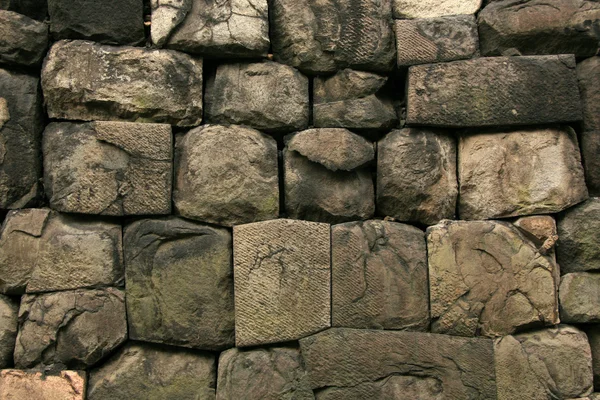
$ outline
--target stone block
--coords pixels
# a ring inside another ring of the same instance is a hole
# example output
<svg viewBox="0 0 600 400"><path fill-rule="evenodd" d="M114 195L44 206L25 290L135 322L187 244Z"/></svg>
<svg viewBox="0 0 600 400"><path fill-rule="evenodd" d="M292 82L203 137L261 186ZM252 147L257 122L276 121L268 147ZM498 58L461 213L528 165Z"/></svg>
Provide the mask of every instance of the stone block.
<svg viewBox="0 0 600 400"><path fill-rule="evenodd" d="M234 316L233 283L231 259L232 254L231 233L224 229L211 227L177 218L171 217L164 219L146 219L135 222L125 228L124 245L126 268L126 285L129 334L130 339L175 345L206 350L219 350L234 346Z"/></svg>
<svg viewBox="0 0 600 400"><path fill-rule="evenodd" d="M16 342L18 322L18 315L19 303L13 299L4 295L0 295L0 368L7 368L12 366L13 362L13 354Z"/></svg>
<svg viewBox="0 0 600 400"><path fill-rule="evenodd" d="M456 15L466 15L475 14L481 6L482 0L393 0L393 4L394 18L401 19L431 18Z"/></svg>
<svg viewBox="0 0 600 400"><path fill-rule="evenodd" d="M596 323L600 322L600 274L584 272L575 272L563 275L561 279L559 292L560 296L560 317L562 322L569 323Z"/></svg>
<svg viewBox="0 0 600 400"><path fill-rule="evenodd" d="M0 370L0 399L7 400L18 400L22 399L35 400L84 400L86 392L86 376L84 371L61 371L54 374L46 375L39 371L25 371L13 369Z"/></svg>
<svg viewBox="0 0 600 400"><path fill-rule="evenodd" d="M600 242L600 198L591 198L586 202L569 209L559 216L558 221L558 235L559 237L557 253L558 261L564 273L596 270L600 270L600 249L598 245Z"/></svg>
<svg viewBox="0 0 600 400"><path fill-rule="evenodd" d="M178 213L184 217L221 225L229 226L277 218L279 214L279 189L277 144L274 139L254 129L239 126L205 125L190 131L176 140L174 204Z"/></svg>
<svg viewBox="0 0 600 400"><path fill-rule="evenodd" d="M559 238L557 231L557 227L555 219L550 216L529 216L525 217L521 217L512 223L530 240L537 246L539 252L544 255L548 255L556 260L555 247ZM556 270L557 276L560 275L560 271Z"/></svg>
<svg viewBox="0 0 600 400"><path fill-rule="evenodd" d="M34 19L41 21L47 20L48 9L47 0L0 0L0 10L6 10L13 11L27 16Z"/></svg>
<svg viewBox="0 0 600 400"><path fill-rule="evenodd" d="M15 66L38 66L42 61L48 46L48 28L46 24L17 13L10 11L4 11L0 10L0 63Z"/></svg>
<svg viewBox="0 0 600 400"><path fill-rule="evenodd" d="M594 382L594 386L595 390L600 390L600 325L594 324L590 324L582 327L587 335L592 355L592 365Z"/></svg>
<svg viewBox="0 0 600 400"><path fill-rule="evenodd" d="M600 152L600 57L593 57L583 61L577 65L577 73L583 108L583 120L584 131L580 134L582 156L585 168L586 182L591 195L596 196L600 196L600 160L597 156Z"/></svg>

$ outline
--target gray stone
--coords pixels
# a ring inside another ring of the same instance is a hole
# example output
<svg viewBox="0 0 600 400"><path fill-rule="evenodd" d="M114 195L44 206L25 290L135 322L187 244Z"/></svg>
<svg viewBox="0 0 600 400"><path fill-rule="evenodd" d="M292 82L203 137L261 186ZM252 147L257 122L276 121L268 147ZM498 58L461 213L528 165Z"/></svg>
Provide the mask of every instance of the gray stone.
<svg viewBox="0 0 600 400"><path fill-rule="evenodd" d="M393 4L394 18L401 19L432 18L446 16L475 14L480 8L482 0L393 0Z"/></svg>
<svg viewBox="0 0 600 400"><path fill-rule="evenodd" d="M236 345L241 347L296 340L324 329L330 326L330 225L311 222L279 219L234 227L234 266Z"/></svg>
<svg viewBox="0 0 600 400"><path fill-rule="evenodd" d="M121 226L114 223L53 212L47 209L26 209L9 212L3 225L0 240L0 293L16 294L44 292L83 288L120 285L124 284L124 272L122 254Z"/></svg>
<svg viewBox="0 0 600 400"><path fill-rule="evenodd" d="M0 368L7 368L12 366L13 362L13 354L16 342L18 322L18 315L19 303L11 298L0 294Z"/></svg>
<svg viewBox="0 0 600 400"><path fill-rule="evenodd" d="M438 62L444 62L471 58L479 55L479 42L475 17L471 15L459 15L457 16L394 21L395 29L397 53L397 63L399 67Z"/></svg>
<svg viewBox="0 0 600 400"><path fill-rule="evenodd" d="M92 120L123 120L135 122L154 122L186 127L199 125L202 120L202 61L181 53L168 50L153 50L141 48L105 46L85 41L60 41L53 45L45 61L42 73L42 84L49 117L57 119Z"/></svg>
<svg viewBox="0 0 600 400"><path fill-rule="evenodd" d="M279 198L277 145L274 139L254 129L238 126L205 125L190 131L177 139L174 197L175 208L179 214L185 217L227 226L277 218L279 213Z"/></svg>
<svg viewBox="0 0 600 400"><path fill-rule="evenodd" d="M288 132L304 129L308 126L309 114L309 86L308 79L294 68L268 61L260 63L249 63L223 64L218 66L215 77L207 83L205 116L208 123L246 125L269 133Z"/></svg>
<svg viewBox="0 0 600 400"><path fill-rule="evenodd" d="M60 369L68 368L81 369L95 365L109 354L127 339L127 328L124 291L114 288L88 290L82 289L35 295L22 295L19 313L19 330L14 354L15 366L22 369L48 366Z"/></svg>
<svg viewBox="0 0 600 400"><path fill-rule="evenodd" d="M36 66L40 64L46 52L48 45L48 28L46 24L17 13L9 11L0 11L0 63L16 66Z"/></svg>
<svg viewBox="0 0 600 400"><path fill-rule="evenodd" d="M427 330L429 323L429 293L427 271L427 252L424 232L416 228L398 223L372 220L364 222L354 222L332 226L332 325L338 327L384 329Z"/></svg>
<svg viewBox="0 0 600 400"><path fill-rule="evenodd" d="M59 211L89 214L112 215L128 215L169 214L171 210L171 196L173 157L171 127L165 124L146 124L106 121L99 121L90 123L52 123L45 129L43 141L44 165L44 185L51 207Z"/></svg>
<svg viewBox="0 0 600 400"><path fill-rule="evenodd" d="M392 69L395 55L392 19L391 0L384 0L376 2L365 0L326 0L317 2L310 0L269 0L271 39L275 60L295 67L306 73L317 74L334 72L340 69L349 68L379 72L386 72Z"/></svg>
<svg viewBox="0 0 600 400"><path fill-rule="evenodd" d="M533 244L511 224L491 221L445 221L427 229L429 275L432 327L433 332L464 336L501 336L511 334L522 328L535 326L554 325L558 323L557 274L557 265L551 257L541 255Z"/></svg>
<svg viewBox="0 0 600 400"><path fill-rule="evenodd" d="M0 10L7 10L16 12L37 20L44 21L47 17L48 9L47 0L0 0Z"/></svg>
<svg viewBox="0 0 600 400"><path fill-rule="evenodd" d="M378 213L383 216L389 216L401 221L417 222L428 225L432 225L446 218L453 218L455 214L457 196L456 159L456 140L445 132L413 128L392 131L378 143L377 176L377 203Z"/></svg>
<svg viewBox="0 0 600 400"><path fill-rule="evenodd" d="M169 344L206 350L219 350L234 346L234 316L233 283L231 259L232 252L231 233L224 228L215 228L173 217L163 219L147 219L135 222L125 228L124 245L126 268L127 307L130 339Z"/></svg>
<svg viewBox="0 0 600 400"><path fill-rule="evenodd" d="M451 399L496 400L493 354L493 343L490 339L474 338L463 338L423 333L388 331L358 330L338 328L328 330L301 340L300 345L310 383L313 389L318 389L317 399L334 400L389 399L407 399L416 400Z"/></svg>
<svg viewBox="0 0 600 400"><path fill-rule="evenodd" d="M569 323L596 323L600 322L600 274L584 272L575 272L564 275L561 279L559 292L560 296L560 317L562 322Z"/></svg>
<svg viewBox="0 0 600 400"><path fill-rule="evenodd" d="M578 121L582 118L579 93L575 71L575 58L571 55L551 56L496 57L414 66L409 69L407 96L407 124L453 127L506 126Z"/></svg>
<svg viewBox="0 0 600 400"><path fill-rule="evenodd" d="M582 156L585 168L586 179L587 185L591 195L596 196L600 196L600 158L596 156L600 153L600 57L594 57L585 60L577 65L577 72L583 107L584 131L580 134Z"/></svg>
<svg viewBox="0 0 600 400"><path fill-rule="evenodd" d="M92 400L141 399L184 399L210 400L215 398L216 374L216 362L214 355L202 353L192 352L181 349L130 342L104 364L90 372L87 390L87 399Z"/></svg>
<svg viewBox="0 0 600 400"><path fill-rule="evenodd" d="M564 273L596 270L600 270L600 198L591 198L586 202L569 209L558 218L558 231L559 239L557 253L558 261Z"/></svg>
<svg viewBox="0 0 600 400"><path fill-rule="evenodd" d="M22 399L35 400L85 400L86 376L85 371L61 371L49 374L39 371L25 371L13 369L0 370L0 399L7 400L18 400Z"/></svg>
<svg viewBox="0 0 600 400"><path fill-rule="evenodd" d="M600 325L594 324L584 326L583 328L588 338L589 344L591 349L592 357L592 365L594 382L594 386L595 390L600 390Z"/></svg>

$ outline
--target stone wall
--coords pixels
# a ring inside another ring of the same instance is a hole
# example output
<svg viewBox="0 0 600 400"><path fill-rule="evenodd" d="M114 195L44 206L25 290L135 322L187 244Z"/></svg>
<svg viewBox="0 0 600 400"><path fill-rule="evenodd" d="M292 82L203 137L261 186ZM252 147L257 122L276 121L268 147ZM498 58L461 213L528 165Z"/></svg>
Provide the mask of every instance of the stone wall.
<svg viewBox="0 0 600 400"><path fill-rule="evenodd" d="M0 207L4 220L0 236L0 399L36 400L205 399L329 400L396 399L423 400L535 400L600 399L600 333L600 95L600 2L589 0L430 0L0 0Z"/></svg>

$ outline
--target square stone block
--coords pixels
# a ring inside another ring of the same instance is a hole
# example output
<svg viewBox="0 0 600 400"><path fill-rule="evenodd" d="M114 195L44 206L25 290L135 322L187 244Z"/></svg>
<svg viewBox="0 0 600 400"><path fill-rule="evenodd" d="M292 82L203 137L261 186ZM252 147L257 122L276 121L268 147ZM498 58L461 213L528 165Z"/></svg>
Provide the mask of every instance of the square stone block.
<svg viewBox="0 0 600 400"><path fill-rule="evenodd" d="M558 238L557 258L563 274L572 272L593 271L600 271L600 198L591 198L583 203L568 209L563 213L559 215L557 224L558 232Z"/></svg>
<svg viewBox="0 0 600 400"><path fill-rule="evenodd" d="M559 289L560 299L560 317L562 322L569 323L600 323L600 274L588 272L573 272L562 276Z"/></svg>

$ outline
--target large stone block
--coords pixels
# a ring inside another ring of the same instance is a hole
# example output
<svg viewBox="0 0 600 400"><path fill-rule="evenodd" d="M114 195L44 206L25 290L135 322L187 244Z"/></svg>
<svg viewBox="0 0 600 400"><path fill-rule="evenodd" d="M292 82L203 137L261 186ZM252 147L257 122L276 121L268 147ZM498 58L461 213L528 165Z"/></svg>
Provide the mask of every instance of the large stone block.
<svg viewBox="0 0 600 400"><path fill-rule="evenodd" d="M565 273L595 270L600 270L600 198L591 198L586 202L569 209L559 216L557 226L559 239L557 253L557 258L563 272Z"/></svg>
<svg viewBox="0 0 600 400"><path fill-rule="evenodd" d="M215 356L210 354L192 352L170 347L163 347L138 343L129 343L102 365L90 372L86 398L90 400L143 399L190 399L207 400L215 398L216 376Z"/></svg>
<svg viewBox="0 0 600 400"><path fill-rule="evenodd" d="M27 16L40 21L44 21L47 17L48 9L47 0L0 0L0 10L6 10L13 11Z"/></svg>
<svg viewBox="0 0 600 400"><path fill-rule="evenodd" d="M236 0L216 1L192 0L188 1L176 0L161 1L157 0L151 0L152 16L151 37L154 44L186 52L199 54L211 57L266 57L270 44L267 0Z"/></svg>
<svg viewBox="0 0 600 400"><path fill-rule="evenodd" d="M430 18L457 15L464 15L475 14L479 9L482 3L482 0L393 0L393 4L394 18L403 19Z"/></svg>
<svg viewBox="0 0 600 400"><path fill-rule="evenodd" d="M560 297L560 317L562 322L569 323L600 323L600 274L584 272L575 272L566 274L561 278L559 291Z"/></svg>
<svg viewBox="0 0 600 400"><path fill-rule="evenodd" d="M125 228L124 245L126 268L126 283L129 337L138 340L176 345L207 350L220 350L234 345L234 315L233 284L231 258L232 254L231 234L225 229L211 227L177 218L171 217L166 219L145 220L137 221Z"/></svg>
<svg viewBox="0 0 600 400"><path fill-rule="evenodd" d="M202 120L202 61L181 53L167 50L153 50L141 48L105 46L87 41L59 41L53 45L44 63L42 74L42 84L49 118L81 120L123 120L135 122L156 122L185 127L199 125Z"/></svg>
<svg viewBox="0 0 600 400"><path fill-rule="evenodd" d="M330 327L330 225L311 222L279 219L234 227L234 268L236 344L241 347L272 343L292 341Z"/></svg>
<svg viewBox="0 0 600 400"><path fill-rule="evenodd" d="M0 295L0 368L7 368L12 366L13 362L13 354L16 342L18 322L18 313L19 303L13 299L4 295Z"/></svg>
<svg viewBox="0 0 600 400"><path fill-rule="evenodd" d="M29 18L23 15L9 11L0 11L0 63L16 66L36 66L41 63L48 47L48 28L46 24Z"/></svg>
<svg viewBox="0 0 600 400"><path fill-rule="evenodd" d="M521 328L539 325L554 325L558 323L557 266L551 257L541 255L534 244L527 239L512 224L490 221L445 221L427 230L429 275L432 327L433 332L464 336L499 336L511 334Z"/></svg>
<svg viewBox="0 0 600 400"><path fill-rule="evenodd" d="M576 134L573 129L567 126L553 126L542 128L530 128L518 130L464 135L460 138L458 151L459 157L458 167L459 181L459 212L461 219L486 219L538 214L546 214L558 212L583 201L588 197Z"/></svg>
<svg viewBox="0 0 600 400"><path fill-rule="evenodd" d="M59 369L69 368L80 369L91 367L103 359L127 339L127 328L124 291L113 288L102 289L66 291L36 295L22 295L19 313L19 330L14 354L15 366L19 368L40 368L46 366Z"/></svg>
<svg viewBox="0 0 600 400"><path fill-rule="evenodd" d="M16 294L44 292L93 287L122 285L124 281L124 272L122 256L122 241L121 225L96 219L84 219L76 216L52 212L48 209L27 209L9 212L3 225L0 240L0 293Z"/></svg>
<svg viewBox="0 0 600 400"><path fill-rule="evenodd" d="M364 222L354 222L332 226L332 325L338 327L384 329L426 330L429 325L429 296L427 264L427 252L424 232L416 228L398 223L372 220Z"/></svg>
<svg viewBox="0 0 600 400"><path fill-rule="evenodd" d="M277 143L274 139L254 129L238 126L205 125L190 131L177 139L174 196L174 204L178 213L185 217L221 225L229 226L277 218L279 214L279 191Z"/></svg>
<svg viewBox="0 0 600 400"><path fill-rule="evenodd" d="M43 141L44 165L44 181L46 193L52 208L58 211L106 215L128 215L169 214L171 210L171 194L173 159L171 127L165 124L142 124L106 121L99 121L90 123L52 123L45 129Z"/></svg>
<svg viewBox="0 0 600 400"><path fill-rule="evenodd" d="M309 382L313 389L319 389L317 398L330 400L339 399L412 399L416 400L451 399L496 400L493 354L493 341L481 338L462 338L424 333L343 329L331 329L300 340L301 351L305 362Z"/></svg>
<svg viewBox="0 0 600 400"><path fill-rule="evenodd" d="M48 374L37 371L25 371L13 369L0 370L0 399L7 400L84 400L86 392L86 376L84 371L61 371L54 374Z"/></svg>
<svg viewBox="0 0 600 400"><path fill-rule="evenodd" d="M600 196L600 158L596 156L600 153L600 57L593 57L583 61L577 65L577 72L583 107L584 131L580 134L582 156L585 168L586 182L591 195L596 196Z"/></svg>
<svg viewBox="0 0 600 400"><path fill-rule="evenodd" d="M269 0L272 45L275 60L295 67L306 73L317 74L334 72L340 69L349 68L379 72L386 72L392 69L395 55L392 19L391 0L384 0L375 2L367 0L326 0L322 1L302 0Z"/></svg>
<svg viewBox="0 0 600 400"><path fill-rule="evenodd" d="M409 69L407 97L407 124L452 127L506 126L579 121L582 117L579 94L575 70L575 58L571 55L551 56L501 57L479 58L471 60L414 66Z"/></svg>
<svg viewBox="0 0 600 400"><path fill-rule="evenodd" d="M308 126L309 118L309 86L308 79L294 68L268 61L260 63L248 63L224 64L218 66L215 77L207 83L205 116L208 123L246 125L260 130L273 133L294 131L304 129Z"/></svg>
<svg viewBox="0 0 600 400"><path fill-rule="evenodd" d="M445 132L413 128L392 131L378 143L377 172L377 208L380 215L393 217L401 221L417 222L431 226L443 219L454 218L458 193L456 171L456 140Z"/></svg>
<svg viewBox="0 0 600 400"><path fill-rule="evenodd" d="M374 145L361 137L345 129L322 128L302 131L289 138L283 154L285 202L286 213L291 218L333 223L337 223L360 219L369 219L375 212L373 179L369 170L364 166L375 158Z"/></svg>

